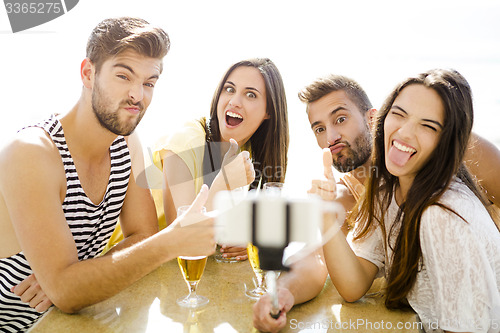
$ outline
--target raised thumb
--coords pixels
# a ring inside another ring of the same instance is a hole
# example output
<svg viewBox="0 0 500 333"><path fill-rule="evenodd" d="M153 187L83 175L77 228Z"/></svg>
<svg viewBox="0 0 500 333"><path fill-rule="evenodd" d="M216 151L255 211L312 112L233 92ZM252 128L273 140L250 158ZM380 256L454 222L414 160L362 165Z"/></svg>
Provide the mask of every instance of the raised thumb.
<svg viewBox="0 0 500 333"><path fill-rule="evenodd" d="M333 160L330 149L324 147L323 152L323 158L324 176L329 180L333 180L335 179L334 174L332 168Z"/></svg>
<svg viewBox="0 0 500 333"><path fill-rule="evenodd" d="M205 184L203 184L200 191L197 196L192 203L189 209L188 208L188 212L193 212L200 213L208 198L208 186Z"/></svg>
<svg viewBox="0 0 500 333"><path fill-rule="evenodd" d="M235 140L231 138L230 141L230 146L226 154L225 153L225 158L231 158L237 155L238 154L238 150L239 148L238 144Z"/></svg>

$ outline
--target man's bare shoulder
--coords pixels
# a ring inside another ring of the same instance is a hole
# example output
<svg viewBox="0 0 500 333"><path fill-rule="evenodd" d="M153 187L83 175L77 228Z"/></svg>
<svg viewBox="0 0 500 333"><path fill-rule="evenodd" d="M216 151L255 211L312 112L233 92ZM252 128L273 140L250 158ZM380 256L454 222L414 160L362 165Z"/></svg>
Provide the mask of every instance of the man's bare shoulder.
<svg viewBox="0 0 500 333"><path fill-rule="evenodd" d="M8 175L10 171L14 171L25 168L33 168L37 166L44 168L53 167L57 162L61 164L57 148L46 132L40 128L33 127L25 129L15 134L11 139L4 143L0 149L0 173Z"/></svg>
<svg viewBox="0 0 500 333"><path fill-rule="evenodd" d="M137 177L140 175L145 176L145 159L143 147L139 137L135 131L131 135L124 137L128 147L131 159L132 165L132 170L133 174Z"/></svg>

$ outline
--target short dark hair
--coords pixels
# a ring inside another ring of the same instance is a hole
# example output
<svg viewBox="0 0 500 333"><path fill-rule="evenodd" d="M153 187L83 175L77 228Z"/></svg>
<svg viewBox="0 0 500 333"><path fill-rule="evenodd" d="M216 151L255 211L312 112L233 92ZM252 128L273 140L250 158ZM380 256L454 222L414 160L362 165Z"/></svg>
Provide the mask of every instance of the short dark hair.
<svg viewBox="0 0 500 333"><path fill-rule="evenodd" d="M127 50L133 50L140 54L148 57L161 59L168 53L170 46L170 41L168 35L163 29L153 26L143 19L128 17L106 19L99 23L93 30L88 40L86 51L86 55L94 65L98 71L106 60Z"/></svg>
<svg viewBox="0 0 500 333"><path fill-rule="evenodd" d="M373 107L366 93L358 83L354 80L345 76L330 74L330 75L323 77L317 79L307 86L302 89L298 94L299 99L303 102L308 104L318 100L328 94L335 91L344 91L348 96L356 105L362 113L364 113Z"/></svg>

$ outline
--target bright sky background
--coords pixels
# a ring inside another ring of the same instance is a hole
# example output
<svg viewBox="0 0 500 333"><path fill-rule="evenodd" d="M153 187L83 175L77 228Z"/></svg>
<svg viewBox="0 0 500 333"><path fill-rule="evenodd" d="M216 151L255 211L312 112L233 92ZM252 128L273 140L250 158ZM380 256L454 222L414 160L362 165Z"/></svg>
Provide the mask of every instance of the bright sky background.
<svg viewBox="0 0 500 333"><path fill-rule="evenodd" d="M164 28L172 39L171 52L167 55L163 74L155 90L155 97L138 130L145 146L149 146L158 138L173 131L186 120L208 115L211 97L223 73L233 62L252 57L269 57L276 63L283 77L288 98L291 139L287 180L305 189L311 177L321 172L321 156L308 123L304 105L297 99L297 92L317 77L330 73L342 74L356 79L365 89L377 109L395 84L408 76L435 67L456 68L467 78L473 89L476 111L475 130L500 146L500 19L500 1L356 1L310 0L305 1L267 0L244 1L238 0L187 0L181 1L159 0L80 0L77 6L65 15L45 24L20 33L12 34L4 6L0 7L0 95L3 107L0 125L0 139L2 143L24 125L38 121L53 112L65 113L77 102L81 91L79 68L85 54L86 41L93 27L104 18L127 15L141 17Z"/></svg>

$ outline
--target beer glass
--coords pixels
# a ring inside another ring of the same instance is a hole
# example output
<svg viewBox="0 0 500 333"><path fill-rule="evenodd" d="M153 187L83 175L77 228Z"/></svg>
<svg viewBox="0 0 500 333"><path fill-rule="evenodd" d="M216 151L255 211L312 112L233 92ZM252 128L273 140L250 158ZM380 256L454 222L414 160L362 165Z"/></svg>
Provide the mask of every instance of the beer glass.
<svg viewBox="0 0 500 333"><path fill-rule="evenodd" d="M207 256L188 257L190 256L179 256L177 260L184 279L188 286L189 290L189 295L177 299L177 304L184 307L195 308L203 306L209 303L209 299L196 293L197 286L203 274L207 260ZM190 206L182 206L178 208L177 215L178 217L185 213ZM200 213L205 213L206 211L205 207L203 207Z"/></svg>
<svg viewBox="0 0 500 333"><path fill-rule="evenodd" d="M248 258L257 280L257 284L255 288L251 290L246 290L246 295L250 298L254 299L258 299L267 292L265 283L264 274L263 270L260 267L260 262L258 254L258 248L252 244L250 242L247 247Z"/></svg>

